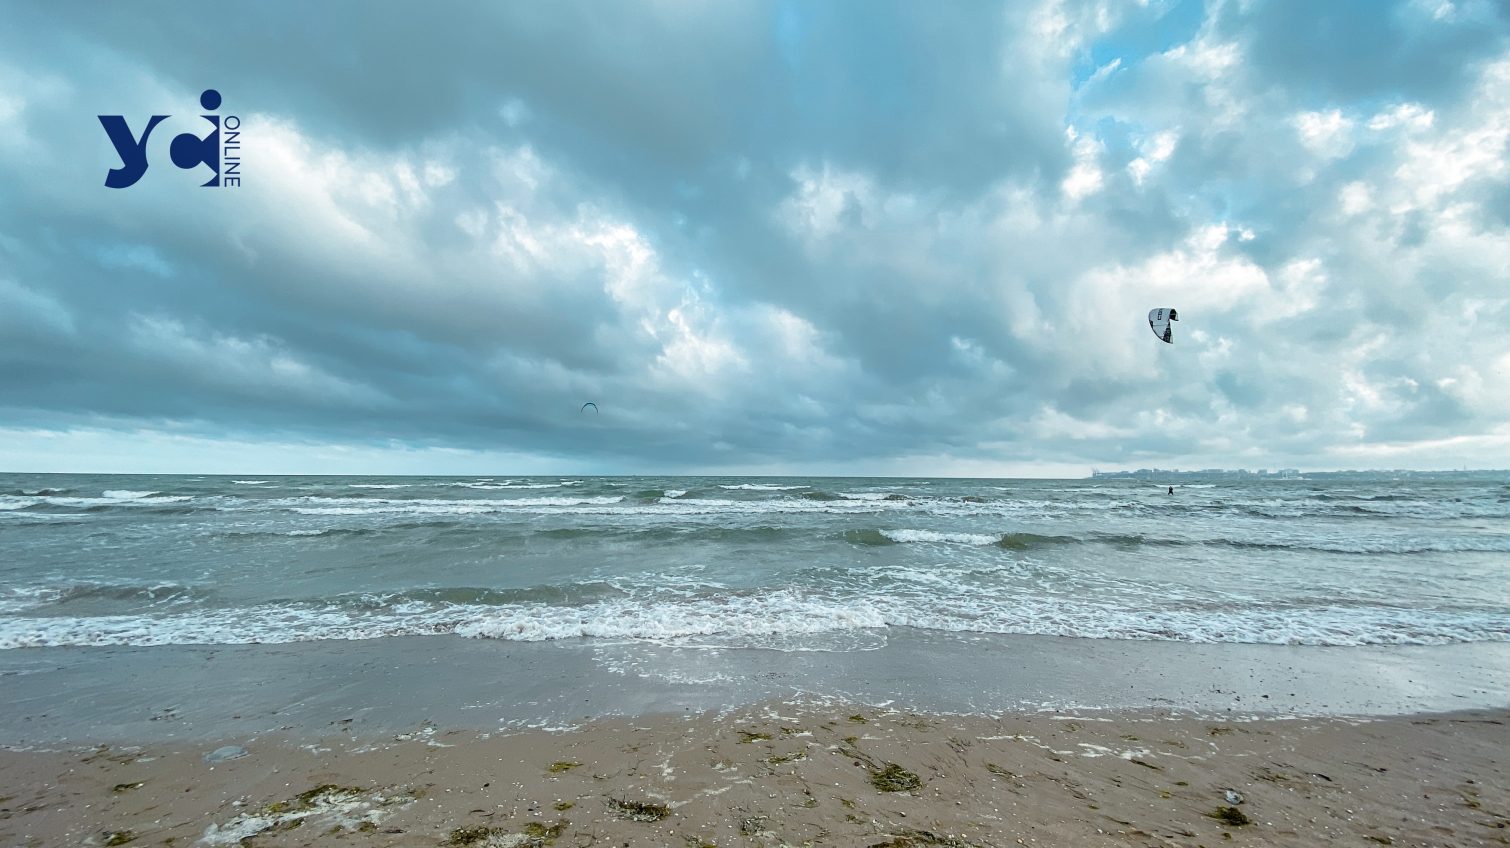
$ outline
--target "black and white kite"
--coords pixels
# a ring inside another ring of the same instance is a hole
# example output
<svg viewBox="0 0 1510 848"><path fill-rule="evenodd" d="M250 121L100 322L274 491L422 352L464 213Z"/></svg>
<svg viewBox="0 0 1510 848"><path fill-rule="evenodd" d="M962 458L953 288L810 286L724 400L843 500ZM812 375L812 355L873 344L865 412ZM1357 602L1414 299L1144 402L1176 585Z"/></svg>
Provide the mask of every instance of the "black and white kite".
<svg viewBox="0 0 1510 848"><path fill-rule="evenodd" d="M1157 308L1150 311L1148 318L1151 329L1162 341L1172 344L1172 329L1171 322L1179 320L1176 310L1172 308Z"/></svg>

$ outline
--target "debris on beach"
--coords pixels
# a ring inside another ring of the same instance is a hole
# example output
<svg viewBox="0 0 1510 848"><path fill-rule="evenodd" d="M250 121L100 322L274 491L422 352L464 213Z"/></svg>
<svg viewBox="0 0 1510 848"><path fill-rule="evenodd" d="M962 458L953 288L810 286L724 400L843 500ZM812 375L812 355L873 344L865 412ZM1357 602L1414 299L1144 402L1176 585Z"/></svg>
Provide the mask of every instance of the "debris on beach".
<svg viewBox="0 0 1510 848"><path fill-rule="evenodd" d="M213 765L230 760L248 756L249 752L242 746L223 746L203 756L204 762Z"/></svg>
<svg viewBox="0 0 1510 848"><path fill-rule="evenodd" d="M631 821L646 822L653 822L661 820L669 816L671 812L670 808L664 804L624 800L610 798L607 802L607 807L620 818Z"/></svg>
<svg viewBox="0 0 1510 848"><path fill-rule="evenodd" d="M344 787L333 784L322 784L284 801L274 801L258 812L241 814L222 825L211 823L199 841L206 845L241 845L243 841L264 832L289 830L303 826L307 820L314 820L337 829L371 831L389 815L391 807L410 804L414 799L401 797L390 799L358 787Z"/></svg>
<svg viewBox="0 0 1510 848"><path fill-rule="evenodd" d="M1250 824L1251 820L1240 810L1232 806L1221 806L1206 815L1231 826L1244 826Z"/></svg>
<svg viewBox="0 0 1510 848"><path fill-rule="evenodd" d="M977 848L974 844L958 839L938 835L928 831L914 830L903 830L894 837L886 841L872 844L868 848Z"/></svg>
<svg viewBox="0 0 1510 848"><path fill-rule="evenodd" d="M922 783L921 778L915 773L908 771L895 763L887 763L884 768L872 771L870 778L871 784L881 792L901 792L910 791L921 787Z"/></svg>

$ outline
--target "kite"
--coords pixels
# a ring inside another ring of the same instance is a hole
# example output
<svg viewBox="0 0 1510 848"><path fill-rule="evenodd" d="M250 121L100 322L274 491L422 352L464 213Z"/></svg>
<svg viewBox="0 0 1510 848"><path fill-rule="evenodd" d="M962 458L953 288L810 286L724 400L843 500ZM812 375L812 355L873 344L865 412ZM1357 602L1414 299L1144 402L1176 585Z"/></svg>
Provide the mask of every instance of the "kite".
<svg viewBox="0 0 1510 848"><path fill-rule="evenodd" d="M1170 322L1179 320L1175 308L1157 308L1150 311L1148 318L1151 329L1162 341L1172 344L1172 327Z"/></svg>

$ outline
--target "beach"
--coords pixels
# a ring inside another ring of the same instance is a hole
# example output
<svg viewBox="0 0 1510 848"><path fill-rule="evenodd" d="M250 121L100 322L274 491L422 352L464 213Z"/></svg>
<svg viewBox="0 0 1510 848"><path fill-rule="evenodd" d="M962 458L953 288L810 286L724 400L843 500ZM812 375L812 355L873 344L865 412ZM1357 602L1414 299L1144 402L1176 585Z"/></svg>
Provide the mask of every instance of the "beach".
<svg viewBox="0 0 1510 848"><path fill-rule="evenodd" d="M910 846L1323 844L1461 846L1506 844L1510 693L1510 597L1503 579L1507 486L1502 480L1272 480L1189 485L1174 496L1134 481L1064 481L679 478L244 478L9 475L0 490L0 845L764 845Z"/></svg>
<svg viewBox="0 0 1510 848"><path fill-rule="evenodd" d="M718 714L602 720L574 730L484 734L427 724L378 740L362 734L353 720L338 721L317 739L271 735L225 745L157 743L47 752L1 752L0 845L504 845L1169 846L1346 844L1472 846L1510 843L1510 797L1506 793L1507 710L1402 717L1217 720L1157 712L1015 714L1000 717L927 715L836 704L821 707L770 703Z"/></svg>
<svg viewBox="0 0 1510 848"><path fill-rule="evenodd" d="M1329 839L1352 845L1506 845L1510 644L1361 648L1225 645L900 632L884 651L784 653L761 649L689 651L630 644L613 649L625 672L603 671L604 647L581 642L401 639L207 647L61 648L0 652L8 709L0 719L0 845L855 845L1313 845Z"/></svg>

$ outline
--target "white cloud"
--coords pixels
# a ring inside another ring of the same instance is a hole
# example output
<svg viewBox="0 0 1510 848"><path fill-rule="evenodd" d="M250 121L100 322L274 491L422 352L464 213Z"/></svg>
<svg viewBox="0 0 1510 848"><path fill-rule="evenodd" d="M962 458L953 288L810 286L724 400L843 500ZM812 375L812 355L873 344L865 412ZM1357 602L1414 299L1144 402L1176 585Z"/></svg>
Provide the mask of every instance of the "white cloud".
<svg viewBox="0 0 1510 848"><path fill-rule="evenodd" d="M1141 155L1130 162L1127 169L1137 185L1141 186L1156 165L1167 160L1172 156L1180 138L1179 130L1165 130L1138 141L1137 147Z"/></svg>
<svg viewBox="0 0 1510 848"><path fill-rule="evenodd" d="M1353 134L1355 122L1343 116L1340 110L1333 109L1325 112L1302 112L1295 117L1295 124L1302 143L1312 152L1325 158L1340 158L1351 152L1354 146Z"/></svg>
<svg viewBox="0 0 1510 848"><path fill-rule="evenodd" d="M1403 103L1378 113L1370 119L1367 125L1370 130L1380 131L1399 128L1409 131L1417 131L1429 129L1434 123L1436 113L1415 103Z"/></svg>
<svg viewBox="0 0 1510 848"><path fill-rule="evenodd" d="M797 191L783 202L778 214L790 231L811 242L819 242L835 235L851 225L865 226L867 209L873 216L879 194L870 178L860 173L843 171L826 164L820 169L803 166L793 171L791 176L797 186Z"/></svg>
<svg viewBox="0 0 1510 848"><path fill-rule="evenodd" d="M1101 190L1103 183L1103 174L1099 164L1099 157L1105 147L1095 138L1079 136L1074 128L1070 127L1066 131L1066 137L1074 155L1074 165L1061 183L1061 190L1068 199L1073 202L1078 201Z"/></svg>

